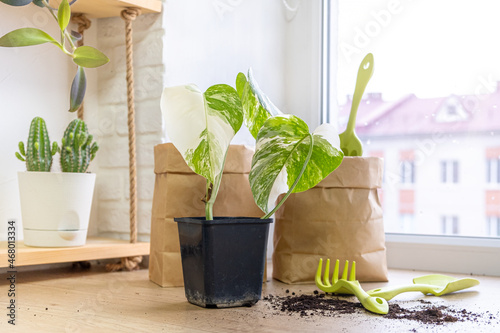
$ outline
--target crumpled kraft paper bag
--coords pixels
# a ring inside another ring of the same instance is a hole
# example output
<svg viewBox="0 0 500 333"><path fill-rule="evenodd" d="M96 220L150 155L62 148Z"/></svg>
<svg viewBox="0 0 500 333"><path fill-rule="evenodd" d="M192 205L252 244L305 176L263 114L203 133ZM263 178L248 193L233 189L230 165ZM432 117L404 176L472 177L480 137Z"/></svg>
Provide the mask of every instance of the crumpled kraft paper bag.
<svg viewBox="0 0 500 333"><path fill-rule="evenodd" d="M344 157L342 164L331 174L316 186L308 191L292 194L275 215L273 266L273 278L286 283L313 283L319 260L330 258L334 265L336 258L340 260L340 268L342 273L345 260L356 261L356 278L360 281L388 281L385 240L382 211L377 191L382 186L383 172L383 160L376 157ZM332 264L330 272L334 272Z"/></svg>
<svg viewBox="0 0 500 333"><path fill-rule="evenodd" d="M205 205L202 201L205 194L206 182L204 178L194 173L188 166L173 144L167 143L154 146L155 166L154 171L156 175L152 211L149 272L150 280L163 287L183 286L182 267L177 223L172 219L176 217L205 216ZM230 145L224 169L224 174L214 208L214 216L237 216L260 217L264 214L254 202L249 183L248 176L254 151L251 147L240 145Z"/></svg>

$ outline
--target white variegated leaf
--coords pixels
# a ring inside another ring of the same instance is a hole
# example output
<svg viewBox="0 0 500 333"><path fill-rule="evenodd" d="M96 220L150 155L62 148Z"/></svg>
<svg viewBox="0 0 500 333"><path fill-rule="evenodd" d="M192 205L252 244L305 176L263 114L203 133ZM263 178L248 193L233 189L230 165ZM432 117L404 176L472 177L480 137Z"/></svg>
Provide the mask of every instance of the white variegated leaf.
<svg viewBox="0 0 500 333"><path fill-rule="evenodd" d="M194 85L188 85L165 88L161 100L161 107L168 136L179 151L192 170L206 178L213 184L216 177L222 170L226 152L232 139L241 126L243 119L241 103L235 88L221 84L212 86L204 94Z"/></svg>
<svg viewBox="0 0 500 333"><path fill-rule="evenodd" d="M259 131L263 124L269 117L282 114L281 112L260 89L257 82L254 78L251 69L248 70L248 81L243 73L239 73L236 80L236 84L237 90L242 102L245 124L254 138L257 138L258 131Z"/></svg>
<svg viewBox="0 0 500 333"><path fill-rule="evenodd" d="M253 195L258 206L265 212L271 212L279 195L284 193L305 191L317 184L341 164L343 155L339 147L340 142L335 127L329 124L323 124L310 135L308 125L298 117L290 115L283 115L270 118L264 123L257 137L256 151L252 163L252 167L249 178Z"/></svg>

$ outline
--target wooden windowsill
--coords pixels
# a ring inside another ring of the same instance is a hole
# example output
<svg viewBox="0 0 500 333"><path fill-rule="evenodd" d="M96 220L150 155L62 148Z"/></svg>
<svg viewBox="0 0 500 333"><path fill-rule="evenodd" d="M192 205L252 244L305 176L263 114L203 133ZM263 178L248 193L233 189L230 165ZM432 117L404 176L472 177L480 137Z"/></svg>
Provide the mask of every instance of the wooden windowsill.
<svg viewBox="0 0 500 333"><path fill-rule="evenodd" d="M102 265L94 265L87 271L60 268L41 271L18 272L16 285L17 329L24 332L88 332L236 332L434 332L500 332L500 278L479 276L480 285L468 290L441 297L425 296L419 293L404 293L388 303L405 305L420 304L417 300L424 299L435 305L442 305L483 314L487 311L495 318L487 320L482 316L479 321L452 322L441 325L423 324L415 321L387 319L364 311L336 317L287 315L271 308L267 302L261 300L255 306L226 309L204 309L188 303L185 298L183 288L162 288L148 280L148 270L106 273ZM271 279L263 287L263 296L270 295L312 294L317 288L313 285L287 285ZM361 283L365 290L385 286L411 283L413 277L430 273L405 270L389 270L390 283ZM9 281L2 275L0 289L5 291L0 303L4 311L9 301L7 295ZM0 331L11 331L4 315L0 322ZM460 277L467 275L454 275Z"/></svg>

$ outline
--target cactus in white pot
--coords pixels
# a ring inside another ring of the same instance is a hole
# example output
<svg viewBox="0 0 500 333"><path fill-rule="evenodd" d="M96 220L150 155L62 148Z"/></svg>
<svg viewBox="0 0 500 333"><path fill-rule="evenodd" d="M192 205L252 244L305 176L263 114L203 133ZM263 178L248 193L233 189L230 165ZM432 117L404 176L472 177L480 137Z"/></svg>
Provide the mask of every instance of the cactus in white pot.
<svg viewBox="0 0 500 333"><path fill-rule="evenodd" d="M50 171L51 169L53 157L58 151L58 146L55 141L51 145L45 121L40 117L35 117L32 121L30 126L29 135L26 146L22 141L18 143L19 152L14 153L18 159L26 163L27 171Z"/></svg>
<svg viewBox="0 0 500 333"><path fill-rule="evenodd" d="M94 137L88 133L87 126L83 120L75 119L68 126L65 131L62 139L60 163L62 172L78 172L82 173L87 171L90 163L94 158L99 147L96 142L92 142Z"/></svg>

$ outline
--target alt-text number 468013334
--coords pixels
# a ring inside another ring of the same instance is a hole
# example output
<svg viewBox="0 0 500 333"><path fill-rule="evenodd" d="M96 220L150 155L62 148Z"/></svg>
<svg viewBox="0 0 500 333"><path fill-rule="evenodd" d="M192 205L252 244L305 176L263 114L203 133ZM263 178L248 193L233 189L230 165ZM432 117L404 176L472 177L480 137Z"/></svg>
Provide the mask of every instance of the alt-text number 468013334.
<svg viewBox="0 0 500 333"><path fill-rule="evenodd" d="M9 301L7 308L7 313L8 323L12 325L16 325L16 312L17 308L16 303L16 277L17 271L15 261L16 263L16 221L12 219L8 220L7 233L7 245L8 243L7 252L7 261L8 259L7 267L8 267L7 271L8 289L7 294Z"/></svg>

